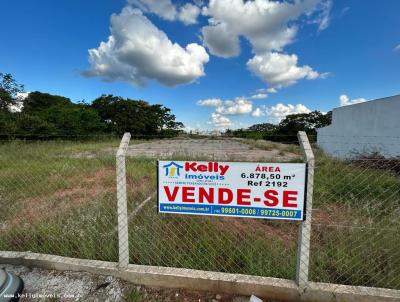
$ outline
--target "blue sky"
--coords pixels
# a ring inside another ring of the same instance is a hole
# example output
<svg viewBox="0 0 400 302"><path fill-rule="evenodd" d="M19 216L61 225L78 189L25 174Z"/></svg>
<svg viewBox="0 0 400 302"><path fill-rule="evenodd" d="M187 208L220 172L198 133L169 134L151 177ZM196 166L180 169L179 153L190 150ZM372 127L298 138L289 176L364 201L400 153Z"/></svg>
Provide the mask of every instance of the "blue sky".
<svg viewBox="0 0 400 302"><path fill-rule="evenodd" d="M374 1L328 0L298 0L277 2L270 0L219 0L201 1L141 0L85 1L15 0L0 2L0 25L2 29L2 45L0 49L0 72L10 72L29 91L39 91L66 96L75 101L91 101L100 95L108 93L165 105L173 110L179 120L189 128L214 129L235 128L263 122L277 122L287 114L312 110L328 111L337 106L398 94L400 89L400 2L396 0ZM101 47L100 43L109 41Z"/></svg>

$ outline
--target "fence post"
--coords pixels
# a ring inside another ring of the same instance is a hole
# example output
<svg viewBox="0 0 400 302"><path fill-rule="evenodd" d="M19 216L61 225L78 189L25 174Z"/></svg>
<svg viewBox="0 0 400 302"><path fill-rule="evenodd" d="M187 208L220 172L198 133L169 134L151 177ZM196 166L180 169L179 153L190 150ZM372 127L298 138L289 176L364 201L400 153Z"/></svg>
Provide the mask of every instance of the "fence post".
<svg viewBox="0 0 400 302"><path fill-rule="evenodd" d="M314 177L314 173L315 161L313 152L309 141L307 135L304 131L298 131L298 138L305 162L307 163L307 177L305 213L305 220L299 225L297 259L296 278L296 282L299 287L303 288L307 287L308 282L309 266L311 230L312 208Z"/></svg>
<svg viewBox="0 0 400 302"><path fill-rule="evenodd" d="M119 267L124 267L128 266L129 262L129 253L128 230L127 207L126 175L125 158L128 145L131 137L131 133L125 133L123 136L116 154L116 176L117 202L118 224L118 235L119 257Z"/></svg>

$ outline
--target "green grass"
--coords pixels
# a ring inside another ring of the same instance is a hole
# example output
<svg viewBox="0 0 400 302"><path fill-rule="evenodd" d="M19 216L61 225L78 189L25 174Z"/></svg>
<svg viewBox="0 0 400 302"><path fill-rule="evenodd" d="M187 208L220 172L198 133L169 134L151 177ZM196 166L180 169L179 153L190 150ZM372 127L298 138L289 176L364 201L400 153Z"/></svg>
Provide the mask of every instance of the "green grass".
<svg viewBox="0 0 400 302"><path fill-rule="evenodd" d="M387 224L375 224L374 228L362 227L354 227L314 226L313 231L313 238L314 244L311 254L311 277L313 281L318 281L328 283L335 283L399 289L400 285L399 268L400 270L399 255L400 229L398 226L393 228L387 228Z"/></svg>
<svg viewBox="0 0 400 302"><path fill-rule="evenodd" d="M269 276L292 279L294 275L295 263L295 244L286 246L283 241L276 238L260 229L255 228L250 224L247 228L238 218L228 218L229 222L220 218L207 218L188 215L183 216L169 215L156 215L154 207L149 206L131 221L129 230L131 258L131 262L139 264L177 267L246 274Z"/></svg>
<svg viewBox="0 0 400 302"><path fill-rule="evenodd" d="M0 250L31 251L73 257L114 261L118 261L118 254L115 179L115 151L119 143L116 138L103 141L53 141L33 142L17 141L0 144ZM313 281L384 287L400 289L400 252L398 248L400 229L398 217L400 206L400 179L393 172L362 167L352 163L332 159L316 149L316 163L313 207L323 214L314 213L310 265L310 276ZM154 198L138 214L129 219L130 261L137 264L179 267L293 279L295 274L297 223L283 223L249 219L205 217L186 215L158 215ZM156 160L141 158L128 158L126 163L128 191L128 212L130 213L156 190ZM249 141L256 148L267 148L299 154L298 147L266 142L260 147L257 142ZM134 293L128 296L128 301L140 301ZM181 155L175 155L174 159L188 159ZM142 142L133 140L130 144Z"/></svg>
<svg viewBox="0 0 400 302"><path fill-rule="evenodd" d="M344 208L348 208L352 213L358 214L360 213L373 219L377 218L378 222L382 219L396 220L397 215L400 205L400 177L388 170L369 169L357 166L355 163L342 161L330 158L317 150L316 153L316 165L314 181L314 208L322 208L329 205L337 205Z"/></svg>
<svg viewBox="0 0 400 302"><path fill-rule="evenodd" d="M399 248L400 236L400 222L398 218L400 207L400 177L389 170L383 170L361 167L354 162L342 161L328 157L319 150L315 150L316 160L314 183L314 197L313 208L322 210L327 217L315 218L312 231L311 258L311 278L316 281L355 285L396 288L400 290L400 252Z"/></svg>
<svg viewBox="0 0 400 302"><path fill-rule="evenodd" d="M124 301L129 302L142 302L146 301L146 297L141 293L135 289L132 289L125 293L124 297Z"/></svg>

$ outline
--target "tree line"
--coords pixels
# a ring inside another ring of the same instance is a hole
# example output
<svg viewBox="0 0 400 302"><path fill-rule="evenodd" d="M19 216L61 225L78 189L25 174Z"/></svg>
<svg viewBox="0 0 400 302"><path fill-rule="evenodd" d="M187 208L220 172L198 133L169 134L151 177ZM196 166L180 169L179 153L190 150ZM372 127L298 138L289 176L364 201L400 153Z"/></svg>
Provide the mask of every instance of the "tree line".
<svg viewBox="0 0 400 302"><path fill-rule="evenodd" d="M324 127L331 124L332 116L332 112L330 111L325 114L318 111L313 111L309 113L296 114L288 115L276 125L269 123L256 124L244 129L230 130L226 130L225 135L228 136L253 139L262 139L283 142L297 142L297 135L298 131L305 131L309 136L310 140L315 141L317 132L316 129L319 128Z"/></svg>
<svg viewBox="0 0 400 302"><path fill-rule="evenodd" d="M135 100L112 95L103 95L88 103L84 102L74 103L69 98L37 91L31 92L24 98L19 97L24 90L24 86L17 83L11 74L0 73L0 134L4 136L23 137L21 136L40 137L49 136L53 137L62 136L83 136L107 134L120 135L125 132L129 132L133 135L140 136L174 136L180 133L183 126L182 122L177 122L175 116L169 108L158 104L152 105L142 100Z"/></svg>

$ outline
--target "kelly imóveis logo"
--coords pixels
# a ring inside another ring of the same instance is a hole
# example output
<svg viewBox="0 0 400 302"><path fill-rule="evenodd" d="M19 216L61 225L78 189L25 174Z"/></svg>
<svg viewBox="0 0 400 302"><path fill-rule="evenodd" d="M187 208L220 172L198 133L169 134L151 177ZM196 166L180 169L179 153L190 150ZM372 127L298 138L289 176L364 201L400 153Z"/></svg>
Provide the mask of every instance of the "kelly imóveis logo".
<svg viewBox="0 0 400 302"><path fill-rule="evenodd" d="M174 162L170 162L170 163L163 166L165 172L165 176L172 177L176 177L180 176L180 169L181 169L184 167Z"/></svg>

